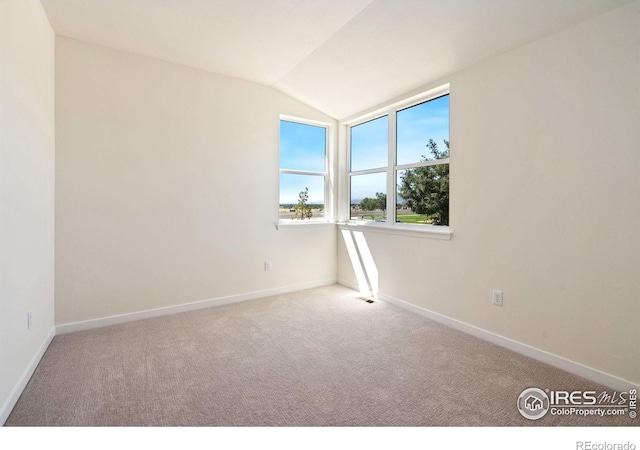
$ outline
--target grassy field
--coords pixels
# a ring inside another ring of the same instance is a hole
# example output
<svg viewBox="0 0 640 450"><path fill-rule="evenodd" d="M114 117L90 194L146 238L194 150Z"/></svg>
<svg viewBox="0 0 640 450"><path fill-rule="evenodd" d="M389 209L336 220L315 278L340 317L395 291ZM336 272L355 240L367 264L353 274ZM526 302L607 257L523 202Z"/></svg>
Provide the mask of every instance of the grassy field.
<svg viewBox="0 0 640 450"><path fill-rule="evenodd" d="M366 211L360 210L356 212L352 211L350 216L351 220L377 221L384 221L385 217L384 212L380 211Z"/></svg>
<svg viewBox="0 0 640 450"><path fill-rule="evenodd" d="M291 219L300 220L300 216L295 217L295 212L288 208L282 208L282 206L279 210L279 219L282 220ZM311 219L313 220L324 219L324 209L317 208L313 208L312 211L313 214ZM304 220L309 220L308 218Z"/></svg>
<svg viewBox="0 0 640 450"><path fill-rule="evenodd" d="M427 222L427 215L412 214L411 211L398 211L397 217L397 221L401 223L422 224L429 223L430 225L431 221ZM359 211L356 213L352 212L351 217L352 220L381 221L384 221L384 214L380 211Z"/></svg>
<svg viewBox="0 0 640 450"><path fill-rule="evenodd" d="M397 216L397 220L402 223L411 223L422 224L426 223L427 217L426 215L412 214L398 214Z"/></svg>

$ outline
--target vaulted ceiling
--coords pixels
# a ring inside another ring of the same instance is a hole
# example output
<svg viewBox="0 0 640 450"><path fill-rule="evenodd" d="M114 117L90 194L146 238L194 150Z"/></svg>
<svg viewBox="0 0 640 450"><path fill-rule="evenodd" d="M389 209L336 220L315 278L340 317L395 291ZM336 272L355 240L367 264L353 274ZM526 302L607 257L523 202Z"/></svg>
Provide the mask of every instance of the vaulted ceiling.
<svg viewBox="0 0 640 450"><path fill-rule="evenodd" d="M113 48L251 81L273 87L338 119L344 118L481 61L632 1L628 0L41 0L52 26L57 34Z"/></svg>

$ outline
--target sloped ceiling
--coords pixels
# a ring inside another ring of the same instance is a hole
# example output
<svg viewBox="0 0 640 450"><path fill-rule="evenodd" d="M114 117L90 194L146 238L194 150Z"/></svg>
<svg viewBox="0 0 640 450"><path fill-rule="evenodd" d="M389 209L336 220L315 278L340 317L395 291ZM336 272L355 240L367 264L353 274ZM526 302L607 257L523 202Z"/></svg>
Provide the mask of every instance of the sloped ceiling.
<svg viewBox="0 0 640 450"><path fill-rule="evenodd" d="M485 59L625 4L633 0L104 0L41 0L52 26L57 34L121 50L239 78L274 87L338 119L347 117Z"/></svg>

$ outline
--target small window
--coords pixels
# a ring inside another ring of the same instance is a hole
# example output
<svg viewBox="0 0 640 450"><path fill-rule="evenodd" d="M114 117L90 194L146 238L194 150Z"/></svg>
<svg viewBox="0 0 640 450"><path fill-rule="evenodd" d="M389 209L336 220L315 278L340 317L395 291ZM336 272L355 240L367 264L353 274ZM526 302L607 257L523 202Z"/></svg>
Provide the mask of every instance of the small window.
<svg viewBox="0 0 640 450"><path fill-rule="evenodd" d="M280 122L280 193L279 218L280 222L289 221L326 221L325 205L327 178L327 126L317 125L282 118Z"/></svg>
<svg viewBox="0 0 640 450"><path fill-rule="evenodd" d="M440 87L437 94L414 99L412 103L399 103L381 110L384 115L374 119L360 122L355 121L349 126L350 150L349 184L350 188L350 219L358 221L387 222L391 226L398 224L412 224L438 226L449 226L449 93ZM389 199L388 191L393 192Z"/></svg>

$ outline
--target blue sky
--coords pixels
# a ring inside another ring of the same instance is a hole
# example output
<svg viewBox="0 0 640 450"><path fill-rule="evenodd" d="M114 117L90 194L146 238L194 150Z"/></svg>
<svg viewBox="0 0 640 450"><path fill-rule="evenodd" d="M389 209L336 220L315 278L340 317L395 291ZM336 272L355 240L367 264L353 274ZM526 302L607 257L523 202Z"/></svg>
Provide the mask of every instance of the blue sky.
<svg viewBox="0 0 640 450"><path fill-rule="evenodd" d="M409 164L420 161L421 156L425 155L431 158L426 145L430 138L435 140L440 150L445 150L444 139L449 140L449 96L447 95L397 112L397 165Z"/></svg>
<svg viewBox="0 0 640 450"><path fill-rule="evenodd" d="M309 203L313 203L324 204L324 177L320 176L314 176L287 174L280 174L280 204L284 204L297 203L299 194L305 187L309 188Z"/></svg>
<svg viewBox="0 0 640 450"><path fill-rule="evenodd" d="M384 116L364 123L351 128L351 170L356 171L388 166L388 116Z"/></svg>

